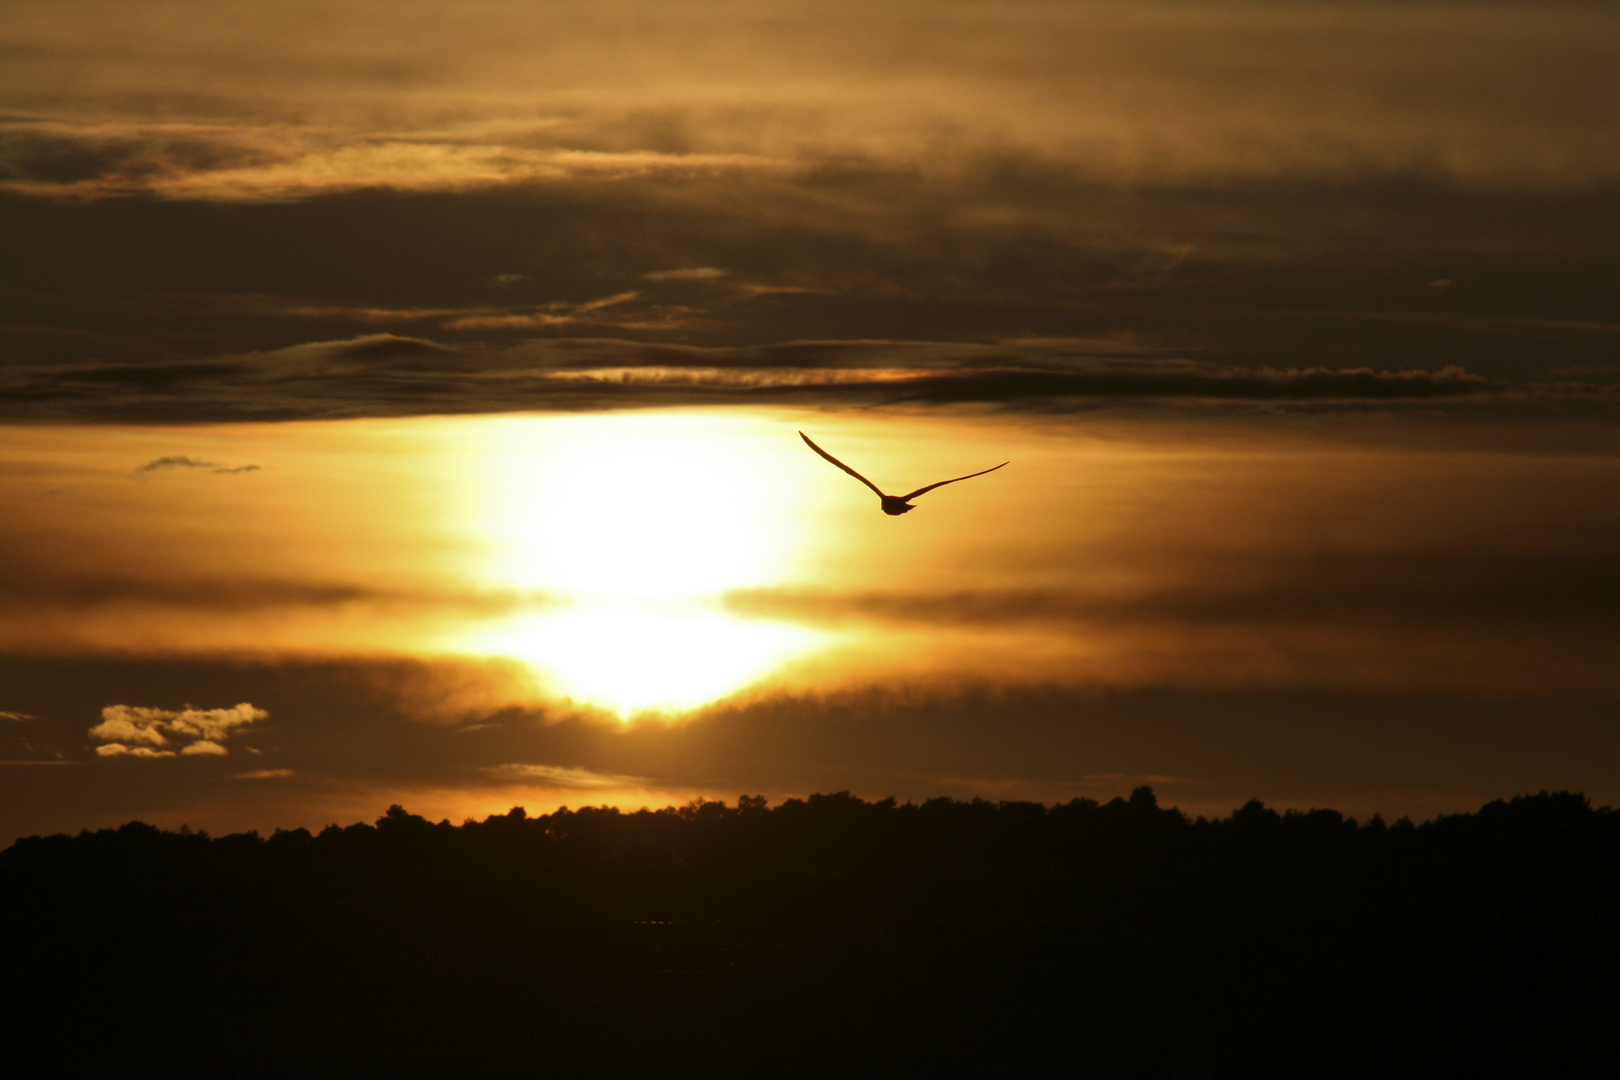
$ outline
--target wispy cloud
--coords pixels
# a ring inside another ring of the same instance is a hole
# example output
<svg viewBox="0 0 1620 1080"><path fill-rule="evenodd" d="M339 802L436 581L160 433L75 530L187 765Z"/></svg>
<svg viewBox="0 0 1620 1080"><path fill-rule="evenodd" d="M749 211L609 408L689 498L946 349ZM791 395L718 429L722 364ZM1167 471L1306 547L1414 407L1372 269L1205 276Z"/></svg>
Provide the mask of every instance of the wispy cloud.
<svg viewBox="0 0 1620 1080"><path fill-rule="evenodd" d="M925 590L842 593L804 589L741 589L724 595L726 609L748 617L785 618L831 626L863 623L944 627L1074 626L1080 628L1143 622L1212 627L1228 624L1346 623L1355 620L1387 618L1413 626L1454 622L1477 626L1510 625L1556 617L1599 620L1620 605L1620 557L1605 554L1569 555L1550 561L1539 550L1439 554L1413 546L1375 552L1325 554L1311 549L1204 555L1198 570L1165 564L1162 578L1129 589L1112 580L1093 586L939 592Z"/></svg>
<svg viewBox="0 0 1620 1080"><path fill-rule="evenodd" d="M604 150L565 146L541 147L522 145L523 132L463 137L430 131L346 131L289 124L261 125L246 117L233 124L145 123L137 121L67 122L15 121L0 125L0 161L12 150L11 176L0 175L0 192L68 200L89 200L144 193L175 199L227 202L285 200L381 189L409 192L458 192L514 185L704 176L715 173L782 168L780 163L754 153L674 153L638 148ZM73 156L90 175L69 175L30 164Z"/></svg>
<svg viewBox="0 0 1620 1080"><path fill-rule="evenodd" d="M486 773L499 779L511 781L537 782L547 786L584 789L638 788L647 786L652 782L642 777L594 772L584 769L535 764L509 763L484 769Z"/></svg>
<svg viewBox="0 0 1620 1080"><path fill-rule="evenodd" d="M297 774L291 769L282 768L278 769L264 769L232 774L232 778L254 780L286 778Z"/></svg>
<svg viewBox="0 0 1620 1080"><path fill-rule="evenodd" d="M847 341L791 342L770 346L704 348L613 339L555 339L496 345L455 345L385 334L219 358L197 370L143 369L126 392L105 372L64 365L10 367L0 380L10 390L0 415L39 417L64 409L106 420L237 420L541 410L565 411L698 405L765 404L901 407L976 405L1016 412L1063 413L1143 403L1158 409L1311 409L1561 402L1605 408L1620 404L1620 387L1606 383L1516 380L1480 375L1454 364L1433 369L1312 366L1286 368L1237 365L1175 354L1166 346L1133 346L1094 340L1013 339L990 343ZM146 463L139 476L170 468L219 469L224 467L177 454ZM165 376L167 390L155 391L146 380L154 371ZM624 294L594 303L599 307L629 301Z"/></svg>
<svg viewBox="0 0 1620 1080"><path fill-rule="evenodd" d="M139 475L145 475L172 469L206 469L215 474L225 475L238 474L261 471L263 466L254 464L232 467L223 466L213 462L197 459L184 455L170 455L151 460L137 467L134 472Z"/></svg>
<svg viewBox="0 0 1620 1080"><path fill-rule="evenodd" d="M401 0L382 35L370 5L322 11L316 33L303 5L270 12L237 0L182 0L154 12L116 4L22 5L0 37L10 59L0 89L10 113L0 185L13 191L84 198L145 191L171 198L261 200L383 188L415 192L648 175L698 181L763 165L816 177L852 162L877 162L894 172L955 169L998 150L1030 168L1085 170L1113 181L1242 180L1285 173L1322 178L1431 171L1469 182L1603 182L1620 166L1607 134L1616 93L1602 77L1613 13L1583 3L1463 5L1420 11L1330 1L1277 13L1234 4L1183 9L1127 4L908 5L828 3L797 9L791 20L702 0L682 6L680 18L640 1L593 6L590 17L562 15L512 0L480 4L478 20L456 19L433 4ZM152 102L169 105L160 122L151 120ZM1409 46L1418 25L1430 46Z"/></svg>
<svg viewBox="0 0 1620 1080"><path fill-rule="evenodd" d="M461 615L492 616L555 606L562 601L558 596L535 590L500 590L381 587L349 582L250 577L180 579L100 576L70 577L38 570L32 573L0 581L0 606L78 610L114 605L132 605L216 613L262 611L281 608L374 608L398 611L411 609Z"/></svg>
<svg viewBox="0 0 1620 1080"><path fill-rule="evenodd" d="M721 279L728 275L728 271L720 268L712 267L695 267L651 272L643 275L646 280L655 281L709 281Z"/></svg>
<svg viewBox="0 0 1620 1080"><path fill-rule="evenodd" d="M445 328L459 330L486 329L510 330L535 329L565 326L576 323L596 321L593 317L599 312L637 300L641 294L636 291L626 291L613 295L580 303L555 302L536 309L499 312L487 311L459 315L444 322Z"/></svg>
<svg viewBox="0 0 1620 1080"><path fill-rule="evenodd" d="M3 719L22 722L37 719L33 715L14 711L0 711L0 719Z"/></svg>
<svg viewBox="0 0 1620 1080"><path fill-rule="evenodd" d="M173 751L157 750L143 746L131 747L125 744L113 742L98 746L95 751L98 756L106 758L125 756L148 759L171 758L176 756Z"/></svg>
<svg viewBox="0 0 1620 1080"><path fill-rule="evenodd" d="M169 469L184 468L198 468L215 469L219 468L216 463L192 458L185 455L172 455L154 459L136 467L134 471L139 474L147 474Z"/></svg>

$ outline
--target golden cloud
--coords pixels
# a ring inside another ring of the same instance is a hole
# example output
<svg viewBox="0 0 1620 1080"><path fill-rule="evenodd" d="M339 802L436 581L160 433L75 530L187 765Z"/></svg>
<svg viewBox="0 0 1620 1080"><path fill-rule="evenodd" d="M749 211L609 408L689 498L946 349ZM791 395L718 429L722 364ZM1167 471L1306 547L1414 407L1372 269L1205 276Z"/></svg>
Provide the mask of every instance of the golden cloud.
<svg viewBox="0 0 1620 1080"><path fill-rule="evenodd" d="M268 718L268 712L245 702L230 708L169 710L125 705L109 705L102 710L102 722L89 729L89 736L105 743L96 750L97 756L131 756L152 758L174 756L174 751L152 749L169 746L175 738L183 743L178 753L188 756L226 756L229 750L221 743L237 730Z"/></svg>

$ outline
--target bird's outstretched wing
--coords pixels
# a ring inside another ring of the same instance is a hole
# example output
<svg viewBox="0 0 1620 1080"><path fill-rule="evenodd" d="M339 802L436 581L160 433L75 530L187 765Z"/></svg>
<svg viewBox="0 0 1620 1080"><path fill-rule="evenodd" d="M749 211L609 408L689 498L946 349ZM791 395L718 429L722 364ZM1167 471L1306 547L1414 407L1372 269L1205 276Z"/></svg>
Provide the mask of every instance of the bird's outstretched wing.
<svg viewBox="0 0 1620 1080"><path fill-rule="evenodd" d="M825 451L800 430L801 437L808 446L820 456L837 467L863 483L882 498L884 494L878 487L869 480Z"/></svg>
<svg viewBox="0 0 1620 1080"><path fill-rule="evenodd" d="M968 475L937 482L918 489L906 495L899 497L904 501L909 501L935 488L995 471L1010 462L1004 462L996 466Z"/></svg>

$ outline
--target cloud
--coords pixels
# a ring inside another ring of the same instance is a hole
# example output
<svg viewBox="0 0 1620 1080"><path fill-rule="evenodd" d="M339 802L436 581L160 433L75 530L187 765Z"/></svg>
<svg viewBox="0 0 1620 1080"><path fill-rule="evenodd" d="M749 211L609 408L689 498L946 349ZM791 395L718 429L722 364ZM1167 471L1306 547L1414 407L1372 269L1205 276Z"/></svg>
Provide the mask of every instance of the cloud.
<svg viewBox="0 0 1620 1080"><path fill-rule="evenodd" d="M102 711L103 722L91 728L88 733L92 738L108 741L137 742L160 746L168 745L169 740L163 732L164 722L172 714L164 710L135 708L120 705L106 706Z"/></svg>
<svg viewBox="0 0 1620 1080"><path fill-rule="evenodd" d="M728 270L712 267L695 267L652 272L642 275L646 279L652 281L708 281L720 279L728 275Z"/></svg>
<svg viewBox="0 0 1620 1080"><path fill-rule="evenodd" d="M179 753L190 756L225 756L229 751L221 744L236 730L268 718L269 713L245 702L231 708L170 710L122 705L109 705L102 709L102 722L88 730L89 737L106 742L95 751L101 756L132 755L142 757L174 756L172 751L157 751L150 748L171 746L171 737L184 743ZM130 743L144 744L131 749Z"/></svg>
<svg viewBox="0 0 1620 1080"><path fill-rule="evenodd" d="M27 721L37 719L33 715L14 711L0 711L0 719L4 719L16 721Z"/></svg>
<svg viewBox="0 0 1620 1080"><path fill-rule="evenodd" d="M0 191L55 199L90 200L149 193L173 199L228 202L294 199L379 189L407 192L455 192L527 184L643 178L675 179L724 172L780 168L781 163L751 152L672 152L636 147L594 148L577 145L533 145L548 140L548 125L509 125L501 132L458 134L425 130L342 130L293 122L264 123L240 113L220 123L199 123L177 118L156 122L101 115L72 120L11 119L0 122Z"/></svg>
<svg viewBox="0 0 1620 1080"><path fill-rule="evenodd" d="M215 474L238 474L259 471L263 468L256 464L234 467L221 466L216 463L192 458L185 455L173 455L158 458L137 467L134 471L138 474L148 474L168 469L180 468L197 469L209 469Z"/></svg>
<svg viewBox="0 0 1620 1080"><path fill-rule="evenodd" d="M218 469L216 463L191 458L185 455L173 455L158 458L137 467L134 471L138 473L149 473L172 468L201 468Z"/></svg>
<svg viewBox="0 0 1620 1080"><path fill-rule="evenodd" d="M638 788L650 786L653 782L641 777L593 772L582 768L571 768L534 764L510 763L487 768L482 771L499 779L510 781L539 782L547 786L584 789Z"/></svg>
<svg viewBox="0 0 1620 1080"><path fill-rule="evenodd" d="M1620 556L1568 553L1551 560L1541 551L1431 552L1414 545L1372 553L1265 550L1264 555L1207 552L1194 567L1166 554L1155 578L1130 589L1111 582L1096 588L987 589L946 592L903 590L844 593L810 589L759 589L731 591L722 598L725 609L746 617L788 619L827 626L869 623L893 626L980 627L1042 626L1058 632L1064 623L1080 628L1138 623L1184 624L1190 627L1337 623L1384 619L1407 625L1523 626L1549 620L1591 624L1596 635L1611 638L1613 631L1600 629L1620 606ZM1153 555L1143 549L1137 556L1148 566Z"/></svg>
<svg viewBox="0 0 1620 1080"><path fill-rule="evenodd" d="M174 751L158 751L142 746L132 748L123 744L115 742L96 747L96 754L101 757L129 756L152 759L174 757Z"/></svg>
<svg viewBox="0 0 1620 1080"><path fill-rule="evenodd" d="M448 329L531 329L562 326L580 322L595 321L589 317L598 312L637 300L641 294L636 291L627 291L581 303L556 302L535 310L502 312L475 312L457 315L443 324Z"/></svg>
<svg viewBox="0 0 1620 1080"><path fill-rule="evenodd" d="M264 769L235 774L231 774L232 778L253 780L262 779L273 779L289 777L295 775L295 770L282 768L283 769Z"/></svg>
<svg viewBox="0 0 1620 1080"><path fill-rule="evenodd" d="M1152 4L865 5L831 2L782 21L701 0L676 17L635 2L556 23L516 0L493 0L467 23L411 0L381 39L360 7L311 24L306 5L269 15L240 0L183 0L138 17L114 3L48 7L28 0L0 34L0 232L18 254L3 271L9 363L0 373L0 415L9 419L180 422L757 402L1080 410L1122 401L1284 409L1534 397L1606 409L1616 328L1609 310L1620 91L1592 42L1612 38L1616 15L1581 5L1294 5L1285 19L1244 4L1203 5L1186 19ZM1129 373L1016 352L1014 337L1094 343L1093 361L1129 345L1162 368ZM602 374L569 380L564 334L622 338L588 369ZM768 356L830 341L837 371L871 370L868 381ZM884 368L914 372L908 397L891 393ZM862 361L863 344L889 345L895 364ZM316 252L311 259L264 259L271 249ZM980 367L962 362L969 345L985 346ZM1578 383L1548 371L1594 370ZM1418 22L1435 48L1412 47Z"/></svg>
<svg viewBox="0 0 1620 1080"><path fill-rule="evenodd" d="M211 578L68 576L34 565L28 573L0 579L0 607L73 610L118 605L132 605L223 613L292 608L348 608L369 607L396 610L417 609L457 615L490 616L551 607L560 602L557 596L534 590L467 590L376 586L360 583L250 577ZM26 557L13 549L5 554L18 562Z"/></svg>
<svg viewBox="0 0 1620 1080"><path fill-rule="evenodd" d="M515 331L553 328L573 325L646 326L658 321L652 314L675 309L633 304L643 296L638 290L630 290L584 300L558 300L518 305L386 306L247 294L174 298L176 313L189 312L201 316L353 323L378 325L432 322L451 331L482 330ZM213 373L205 367L187 364L158 369L131 370L127 365L92 369L93 377L105 382L135 382L159 386ZM371 336L403 342L417 339L392 334ZM609 311L631 305L629 311ZM422 342L431 349L433 342Z"/></svg>
<svg viewBox="0 0 1620 1080"><path fill-rule="evenodd" d="M1286 17L1245 5L1201 5L1195 11L1131 4L888 5L837 2L796 7L792 18L700 0L673 12L645 3L535 6L510 0L480 4L478 20L457 19L435 4L399 2L381 35L372 4L333 9L185 0L153 10L121 4L44 5L24 1L0 38L9 59L0 86L12 118L0 143L0 183L14 191L81 199L150 192L169 199L270 200L360 190L455 193L478 187L624 179L729 180L752 166L823 177L850 162L875 161L893 172L951 169L997 149L1026 162L1086 171L1110 182L1171 183L1192 176L1233 184L1285 172L1334 179L1364 171L1399 177L1419 170L1474 183L1603 183L1618 171L1610 134L1615 98L1597 42L1613 39L1613 13L1583 3L1454 5L1420 11L1336 1L1290 7Z"/></svg>
<svg viewBox="0 0 1620 1080"><path fill-rule="evenodd" d="M1613 201L1600 189L1488 192L1410 174L1336 181L1204 179L1138 188L1089 180L1035 155L1006 149L951 169L850 158L793 179L713 176L682 184L569 181L516 191L396 198L377 191L229 208L131 198L82 207L0 195L0 230L22 253L0 284L15 291L0 329L28 361L0 370L0 414L11 418L175 421L490 411L513 399L521 409L612 407L655 392L674 403L717 403L746 389L698 368L757 369L754 382L780 381L778 367L806 371L814 347L842 368L968 371L976 347L987 372L1063 367L1038 343L1064 341L1073 355L1195 362L1239 372L1441 372L1450 366L1501 384L1565 381L1551 370L1594 369L1578 383L1601 384L1619 332L1598 283L1611 259ZM596 368L640 369L644 385L677 368L687 387L616 387L603 405L589 402L602 388L555 386L554 370L593 337ZM271 235L320 259L265 262L254 257ZM490 290L493 267L530 278L524 289ZM960 381L922 390L948 398L990 391ZM1031 401L1045 389L1028 381L992 393ZM513 237L544 235L545 253L518 254ZM1255 400L1228 380L1210 389L1228 402ZM724 269L729 276L705 284L664 277ZM195 252L192 260L167 259L165 244ZM1168 401L1164 378L1148 390Z"/></svg>
<svg viewBox="0 0 1620 1080"><path fill-rule="evenodd" d="M0 416L40 419L70 411L79 418L124 421L256 420L522 411L573 411L702 405L839 405L869 407L986 406L1012 412L1075 413L1112 405L1189 409L1303 409L1457 405L1571 406L1605 410L1620 404L1620 386L1602 383L1488 377L1451 363L1434 369L1247 365L1175 354L1171 346L1086 339L1008 339L986 343L907 341L802 341L756 346L702 347L613 339L565 338L497 344L446 344L382 334L232 356L123 391L74 365L14 366L0 374ZM172 467L221 468L176 455L142 465L145 473ZM593 302L597 306L630 302L628 293Z"/></svg>
<svg viewBox="0 0 1620 1080"><path fill-rule="evenodd" d="M193 736L205 740L227 737L232 730L268 718L268 713L247 703L241 703L233 708L227 709L197 710L190 707L176 714L170 714L167 724L170 731L177 734Z"/></svg>

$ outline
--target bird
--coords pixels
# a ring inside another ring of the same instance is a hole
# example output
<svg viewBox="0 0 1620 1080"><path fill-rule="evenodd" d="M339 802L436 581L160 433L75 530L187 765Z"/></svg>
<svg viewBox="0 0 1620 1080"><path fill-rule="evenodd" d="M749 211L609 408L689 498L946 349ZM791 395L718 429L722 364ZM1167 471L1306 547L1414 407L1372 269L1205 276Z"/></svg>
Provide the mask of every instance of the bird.
<svg viewBox="0 0 1620 1080"><path fill-rule="evenodd" d="M940 481L923 487L902 496L887 495L868 479L820 447L801 430L799 434L805 443L817 454L864 484L879 496L883 513L892 516L898 516L915 509L909 502L921 495L939 487L995 471L1010 462L1004 462L991 468L963 476Z"/></svg>

